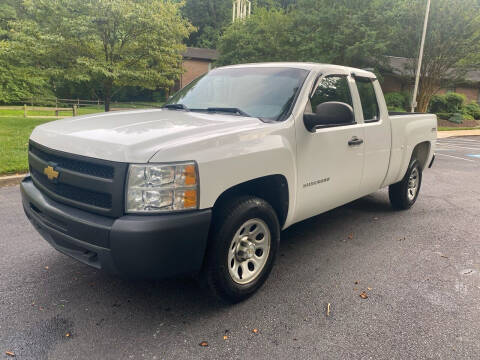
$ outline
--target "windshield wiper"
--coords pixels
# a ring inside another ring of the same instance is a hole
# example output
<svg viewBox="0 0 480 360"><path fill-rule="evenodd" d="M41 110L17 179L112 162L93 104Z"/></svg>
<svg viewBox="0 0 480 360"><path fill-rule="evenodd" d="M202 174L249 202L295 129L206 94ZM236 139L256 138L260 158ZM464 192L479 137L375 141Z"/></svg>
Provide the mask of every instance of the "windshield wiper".
<svg viewBox="0 0 480 360"><path fill-rule="evenodd" d="M176 104L168 104L164 106L164 108L172 110L190 110L184 104L178 103Z"/></svg>
<svg viewBox="0 0 480 360"><path fill-rule="evenodd" d="M251 117L251 116L240 109L238 108L218 107L210 107L206 109L209 112L222 112L236 114L247 117Z"/></svg>

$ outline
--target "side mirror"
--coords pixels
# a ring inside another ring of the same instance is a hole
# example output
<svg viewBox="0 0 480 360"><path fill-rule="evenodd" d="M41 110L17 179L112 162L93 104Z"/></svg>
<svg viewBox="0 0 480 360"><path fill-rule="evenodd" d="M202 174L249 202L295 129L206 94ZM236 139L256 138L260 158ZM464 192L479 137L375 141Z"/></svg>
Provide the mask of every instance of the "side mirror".
<svg viewBox="0 0 480 360"><path fill-rule="evenodd" d="M348 104L340 102L326 102L317 106L315 114L304 114L304 123L308 131L313 132L318 128L326 127L350 125L355 123L355 120L353 108Z"/></svg>

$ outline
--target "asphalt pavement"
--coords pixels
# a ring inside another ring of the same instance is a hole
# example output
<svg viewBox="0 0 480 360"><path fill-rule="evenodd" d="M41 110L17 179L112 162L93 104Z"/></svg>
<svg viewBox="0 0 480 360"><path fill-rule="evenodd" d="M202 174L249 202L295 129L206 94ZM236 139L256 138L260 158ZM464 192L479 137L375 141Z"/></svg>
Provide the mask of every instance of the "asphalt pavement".
<svg viewBox="0 0 480 360"><path fill-rule="evenodd" d="M480 359L480 137L440 139L433 169L425 171L420 197L411 211L395 212L390 208L387 192L383 190L335 210L293 226L282 234L280 255L267 284L252 298L233 307L215 301L190 279L134 282L105 275L55 251L37 234L24 215L21 206L18 186L0 188L0 358L10 358L5 352L12 351L17 359L362 359Z"/></svg>

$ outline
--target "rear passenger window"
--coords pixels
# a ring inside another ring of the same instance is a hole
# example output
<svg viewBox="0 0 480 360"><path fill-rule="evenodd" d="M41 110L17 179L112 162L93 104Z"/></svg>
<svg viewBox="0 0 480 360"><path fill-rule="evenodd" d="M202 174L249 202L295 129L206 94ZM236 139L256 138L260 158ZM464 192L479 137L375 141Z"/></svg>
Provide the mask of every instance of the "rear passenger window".
<svg viewBox="0 0 480 360"><path fill-rule="evenodd" d="M364 78L356 77L356 82L361 102L364 120L366 122L374 122L380 120L379 108L376 95L373 84L372 80L368 78Z"/></svg>
<svg viewBox="0 0 480 360"><path fill-rule="evenodd" d="M346 76L329 76L324 78L317 88L311 99L311 109L313 113L319 104L333 101L346 103L353 107L352 99L347 78Z"/></svg>

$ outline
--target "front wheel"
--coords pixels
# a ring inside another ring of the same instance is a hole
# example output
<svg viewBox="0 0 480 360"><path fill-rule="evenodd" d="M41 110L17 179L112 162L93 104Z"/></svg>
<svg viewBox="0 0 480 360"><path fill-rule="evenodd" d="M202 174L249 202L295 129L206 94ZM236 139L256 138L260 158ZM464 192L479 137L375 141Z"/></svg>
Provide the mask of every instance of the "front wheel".
<svg viewBox="0 0 480 360"><path fill-rule="evenodd" d="M274 209L263 199L248 196L239 198L233 201L228 205L218 210L214 220L213 229L210 240L203 277L211 291L218 297L230 303L236 303L247 298L260 288L267 278L273 266L280 240L280 225Z"/></svg>
<svg viewBox="0 0 480 360"><path fill-rule="evenodd" d="M389 197L392 205L395 209L404 210L411 208L416 201L419 194L422 181L422 168L420 162L413 158L402 181L389 186Z"/></svg>

